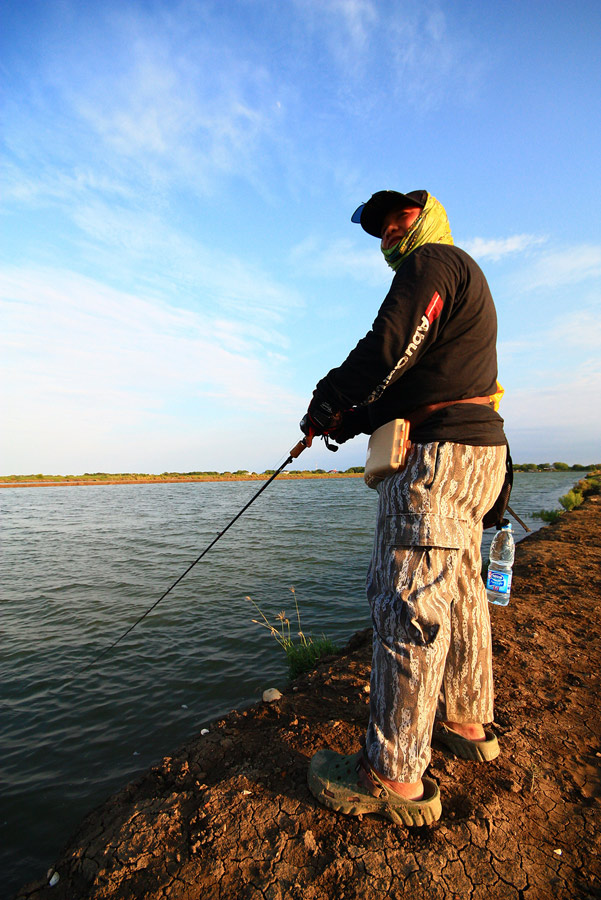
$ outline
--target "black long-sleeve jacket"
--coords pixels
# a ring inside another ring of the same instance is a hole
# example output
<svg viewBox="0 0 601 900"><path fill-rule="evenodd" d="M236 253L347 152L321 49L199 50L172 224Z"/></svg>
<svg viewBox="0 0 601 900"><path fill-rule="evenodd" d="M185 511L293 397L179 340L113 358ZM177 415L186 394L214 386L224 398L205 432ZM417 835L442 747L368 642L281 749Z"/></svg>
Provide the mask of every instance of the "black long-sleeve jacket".
<svg viewBox="0 0 601 900"><path fill-rule="evenodd" d="M461 249L451 245L426 244L413 251L396 273L389 291L370 330L339 367L331 370L317 385L316 392L338 410L355 409L356 433L371 431L394 418L406 418L410 412L428 404L491 395L496 392L497 365L496 348L497 321L495 308L485 276L475 261ZM420 442L446 440L469 444L498 445L505 443L502 418L487 405L457 404L437 411L413 430L412 439Z"/></svg>

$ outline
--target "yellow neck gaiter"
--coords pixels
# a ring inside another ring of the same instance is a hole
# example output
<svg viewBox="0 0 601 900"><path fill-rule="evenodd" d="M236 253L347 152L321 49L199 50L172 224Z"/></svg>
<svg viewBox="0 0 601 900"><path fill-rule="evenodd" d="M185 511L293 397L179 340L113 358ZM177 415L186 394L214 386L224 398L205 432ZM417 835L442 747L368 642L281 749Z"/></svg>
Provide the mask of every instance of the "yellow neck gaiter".
<svg viewBox="0 0 601 900"><path fill-rule="evenodd" d="M389 267L396 271L409 254L419 246L429 243L453 244L450 226L445 209L436 198L429 194L426 203L422 211L410 228L407 234L395 245L387 250L381 249Z"/></svg>

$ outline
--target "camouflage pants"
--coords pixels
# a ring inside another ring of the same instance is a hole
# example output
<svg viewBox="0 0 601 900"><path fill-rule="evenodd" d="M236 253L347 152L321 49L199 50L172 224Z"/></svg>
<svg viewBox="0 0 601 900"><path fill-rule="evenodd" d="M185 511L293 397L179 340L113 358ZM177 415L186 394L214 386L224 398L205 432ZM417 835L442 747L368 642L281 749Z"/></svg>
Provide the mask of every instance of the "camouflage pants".
<svg viewBox="0 0 601 900"><path fill-rule="evenodd" d="M494 718L490 618L481 572L482 515L492 506L503 484L506 448L470 446L446 442L412 446L405 468L381 483L374 548L366 585L373 621L373 650L370 702L370 720L366 737L366 752L374 768L393 780L417 782L429 763L431 736L435 717L458 722L490 722Z"/></svg>

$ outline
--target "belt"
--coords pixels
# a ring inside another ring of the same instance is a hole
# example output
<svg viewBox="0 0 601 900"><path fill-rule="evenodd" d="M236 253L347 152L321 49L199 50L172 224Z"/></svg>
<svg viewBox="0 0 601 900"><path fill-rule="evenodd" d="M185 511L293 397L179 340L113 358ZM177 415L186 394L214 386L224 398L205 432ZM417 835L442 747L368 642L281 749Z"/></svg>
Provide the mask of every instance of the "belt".
<svg viewBox="0 0 601 900"><path fill-rule="evenodd" d="M470 398L459 400L444 401L425 405L414 410L404 416L405 419L409 421L412 430L430 417L435 412L448 406L466 403L471 404L487 405L493 408L493 403L489 394L488 396Z"/></svg>

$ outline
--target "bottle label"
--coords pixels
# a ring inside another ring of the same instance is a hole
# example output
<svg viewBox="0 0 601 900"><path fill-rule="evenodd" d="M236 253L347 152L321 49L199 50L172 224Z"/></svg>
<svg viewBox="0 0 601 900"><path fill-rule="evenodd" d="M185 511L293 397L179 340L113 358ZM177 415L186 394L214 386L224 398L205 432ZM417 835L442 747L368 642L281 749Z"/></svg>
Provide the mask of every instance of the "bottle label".
<svg viewBox="0 0 601 900"><path fill-rule="evenodd" d="M509 594L510 592L512 577L512 572L502 572L489 569L488 572L486 588L487 590L501 594Z"/></svg>

